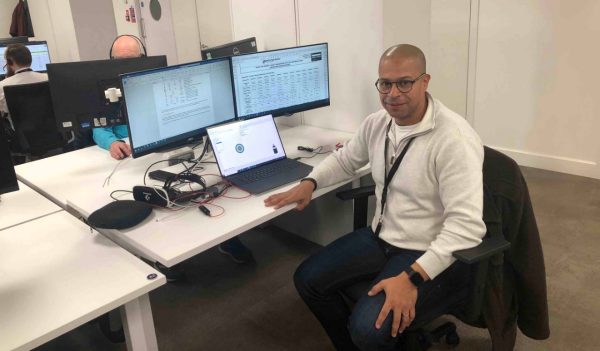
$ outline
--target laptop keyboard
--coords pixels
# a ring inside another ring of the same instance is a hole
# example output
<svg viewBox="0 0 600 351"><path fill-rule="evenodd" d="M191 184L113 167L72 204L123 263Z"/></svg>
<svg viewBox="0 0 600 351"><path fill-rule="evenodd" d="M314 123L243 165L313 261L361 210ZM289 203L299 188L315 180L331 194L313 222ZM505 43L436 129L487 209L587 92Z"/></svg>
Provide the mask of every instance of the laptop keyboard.
<svg viewBox="0 0 600 351"><path fill-rule="evenodd" d="M236 175L236 178L246 183L250 183L266 179L275 175L276 174L281 172L285 169L293 168L295 165L288 162L283 162L275 162L240 174Z"/></svg>

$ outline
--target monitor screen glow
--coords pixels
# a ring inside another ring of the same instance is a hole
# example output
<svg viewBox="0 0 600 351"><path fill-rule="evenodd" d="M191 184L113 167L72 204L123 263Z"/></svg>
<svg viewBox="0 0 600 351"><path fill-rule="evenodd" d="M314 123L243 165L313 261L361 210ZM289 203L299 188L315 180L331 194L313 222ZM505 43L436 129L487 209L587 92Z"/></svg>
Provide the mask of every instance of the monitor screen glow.
<svg viewBox="0 0 600 351"><path fill-rule="evenodd" d="M32 62L31 67L33 71L40 72L46 72L46 64L51 63L47 43L44 41L40 41L36 42L32 42L24 43L25 46L27 46L31 53L32 57ZM6 63L4 54L7 46L4 45L0 45L0 65L2 70L0 72L1 75L5 75L6 73L5 65Z"/></svg>
<svg viewBox="0 0 600 351"><path fill-rule="evenodd" d="M229 58L208 61L202 61L129 74L122 75L121 79L133 157L137 157L166 148L192 142L207 133L205 128L236 119L230 64Z"/></svg>
<svg viewBox="0 0 600 351"><path fill-rule="evenodd" d="M271 114L275 117L330 105L328 66L328 47L326 43L269 51L231 57L238 119L246 119Z"/></svg>

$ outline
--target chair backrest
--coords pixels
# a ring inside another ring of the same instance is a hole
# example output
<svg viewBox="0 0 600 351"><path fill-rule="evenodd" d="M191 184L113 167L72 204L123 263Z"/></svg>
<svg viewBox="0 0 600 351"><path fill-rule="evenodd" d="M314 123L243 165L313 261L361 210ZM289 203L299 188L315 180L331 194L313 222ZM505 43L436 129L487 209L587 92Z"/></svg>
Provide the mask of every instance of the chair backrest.
<svg viewBox="0 0 600 351"><path fill-rule="evenodd" d="M45 82L8 86L4 87L4 92L8 109L13 123L20 147L22 152L37 156L45 154L48 151L62 147L66 144L66 140L58 130L50 93L49 82Z"/></svg>

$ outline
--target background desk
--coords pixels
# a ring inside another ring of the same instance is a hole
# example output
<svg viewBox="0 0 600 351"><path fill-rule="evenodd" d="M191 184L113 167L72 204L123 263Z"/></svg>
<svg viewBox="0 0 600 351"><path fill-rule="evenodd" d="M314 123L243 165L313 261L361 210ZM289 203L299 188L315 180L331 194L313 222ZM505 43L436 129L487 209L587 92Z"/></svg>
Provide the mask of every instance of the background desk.
<svg viewBox="0 0 600 351"><path fill-rule="evenodd" d="M157 350L157 346L149 300L147 293L166 283L165 277L101 235L91 234L88 227L68 213L63 211L0 231L0 247L2 251L0 258L0 350L30 350L70 330L123 304L122 314L129 350ZM147 279L148 274L157 274L155 279Z"/></svg>
<svg viewBox="0 0 600 351"><path fill-rule="evenodd" d="M41 217L63 210L62 208L53 203L43 196L21 182L19 182L19 191L3 194L0 199L0 231L19 224Z"/></svg>
<svg viewBox="0 0 600 351"><path fill-rule="evenodd" d="M177 212L166 210L155 210L151 216L138 226L122 231L102 230L102 233L130 251L161 263L166 266L170 267L294 208L292 204L278 210L264 207L263 200L274 192L270 192L240 200L221 198L214 202L227 210L222 217L209 218L196 209L188 209ZM131 190L134 185L142 184L144 172L149 164L157 160L159 156L153 155L123 161L113 176L108 186L102 187L104 180L110 173L117 161L112 160L107 152L97 147L88 148L23 165L16 167L18 177L47 196L60 202L65 207L71 207L85 217L89 216L93 211L112 201L108 194L117 189ZM308 126L300 126L281 130L282 138L288 157L309 156L312 154L296 150L298 145L314 147L325 145L331 145L350 139L353 134ZM314 199L342 185L342 183L321 189L314 193ZM317 164L328 155L318 155L312 158L300 160L312 165ZM219 173L215 164L203 164L207 168L200 173ZM233 188L228 194L232 196L242 196L246 193ZM368 173L370 168L366 167L359 172L358 177ZM296 184L291 184L273 191L285 191ZM44 176L40 176L40 170L47 170Z"/></svg>

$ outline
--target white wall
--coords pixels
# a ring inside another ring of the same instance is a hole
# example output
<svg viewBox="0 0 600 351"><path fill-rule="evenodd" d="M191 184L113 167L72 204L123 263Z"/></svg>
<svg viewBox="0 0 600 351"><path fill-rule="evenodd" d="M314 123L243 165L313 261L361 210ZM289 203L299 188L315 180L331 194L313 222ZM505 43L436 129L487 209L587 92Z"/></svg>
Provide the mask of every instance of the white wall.
<svg viewBox="0 0 600 351"><path fill-rule="evenodd" d="M200 35L201 42L207 47L211 47L221 45L233 41L232 16L230 1L222 0L196 0L196 11L198 24L198 28ZM244 1L245 3L239 4L248 6L256 1Z"/></svg>
<svg viewBox="0 0 600 351"><path fill-rule="evenodd" d="M432 76L428 91L450 108L461 115L466 117L468 69L470 6L471 0L424 0L420 1L408 0L384 0L384 48L397 44L405 43L417 46L425 53L427 61L427 71Z"/></svg>
<svg viewBox="0 0 600 351"><path fill-rule="evenodd" d="M425 53L426 57L429 57L430 35L431 7L431 0L383 0L383 40L384 48L403 43L414 45L418 47Z"/></svg>
<svg viewBox="0 0 600 351"><path fill-rule="evenodd" d="M466 117L467 89L469 57L470 0L437 0L431 2L430 37L428 63L428 72L432 77L428 89L432 95L439 99L447 106L462 116Z"/></svg>
<svg viewBox="0 0 600 351"><path fill-rule="evenodd" d="M596 136L600 128L600 108L598 84L600 76L600 48L596 43L600 27L600 3L595 0L581 0L575 4L558 0L509 0L500 2L492 0L481 0L480 4L474 125L484 142L514 157L520 164L591 177L600 178L600 139Z"/></svg>
<svg viewBox="0 0 600 351"><path fill-rule="evenodd" d="M374 86L377 75L379 58L383 49L383 7L381 1L345 0L346 1L298 0L298 22L300 45L323 42L329 42L329 67L331 106L304 112L304 123L327 128L354 132L368 114L380 109L378 94Z"/></svg>
<svg viewBox="0 0 600 351"><path fill-rule="evenodd" d="M69 0L37 0L28 2L31 17L34 28L35 36L34 40L47 40L52 62L62 62L79 61L79 54L73 19L71 13L71 9Z"/></svg>
<svg viewBox="0 0 600 351"><path fill-rule="evenodd" d="M126 34L134 35L141 38L140 30L139 25L139 17L140 11L138 1L131 0L126 4L124 0L112 0L116 27L117 31L117 35L121 35ZM125 10L132 6L132 4L135 8L136 18L136 23L128 22L126 20L125 14Z"/></svg>
<svg viewBox="0 0 600 351"><path fill-rule="evenodd" d="M198 61L201 59L200 48L200 38L198 26L198 21L195 2L187 0L171 0L171 10L176 44L178 63L184 63Z"/></svg>
<svg viewBox="0 0 600 351"><path fill-rule="evenodd" d="M94 1L90 2L78 0L70 0L70 4L79 51L81 61L90 60L108 59L111 45L117 34L112 2L108 1Z"/></svg>
<svg viewBox="0 0 600 351"><path fill-rule="evenodd" d="M18 2L18 0L0 0L0 38L11 37L9 33L11 23L12 19L12 13ZM34 33L35 31L35 23L34 25Z"/></svg>
<svg viewBox="0 0 600 351"><path fill-rule="evenodd" d="M296 17L294 0L255 0L251 1L243 0L231 0L231 11L233 34L233 40L239 40L254 36L257 40L257 47L259 51L283 48L297 45L296 34Z"/></svg>

